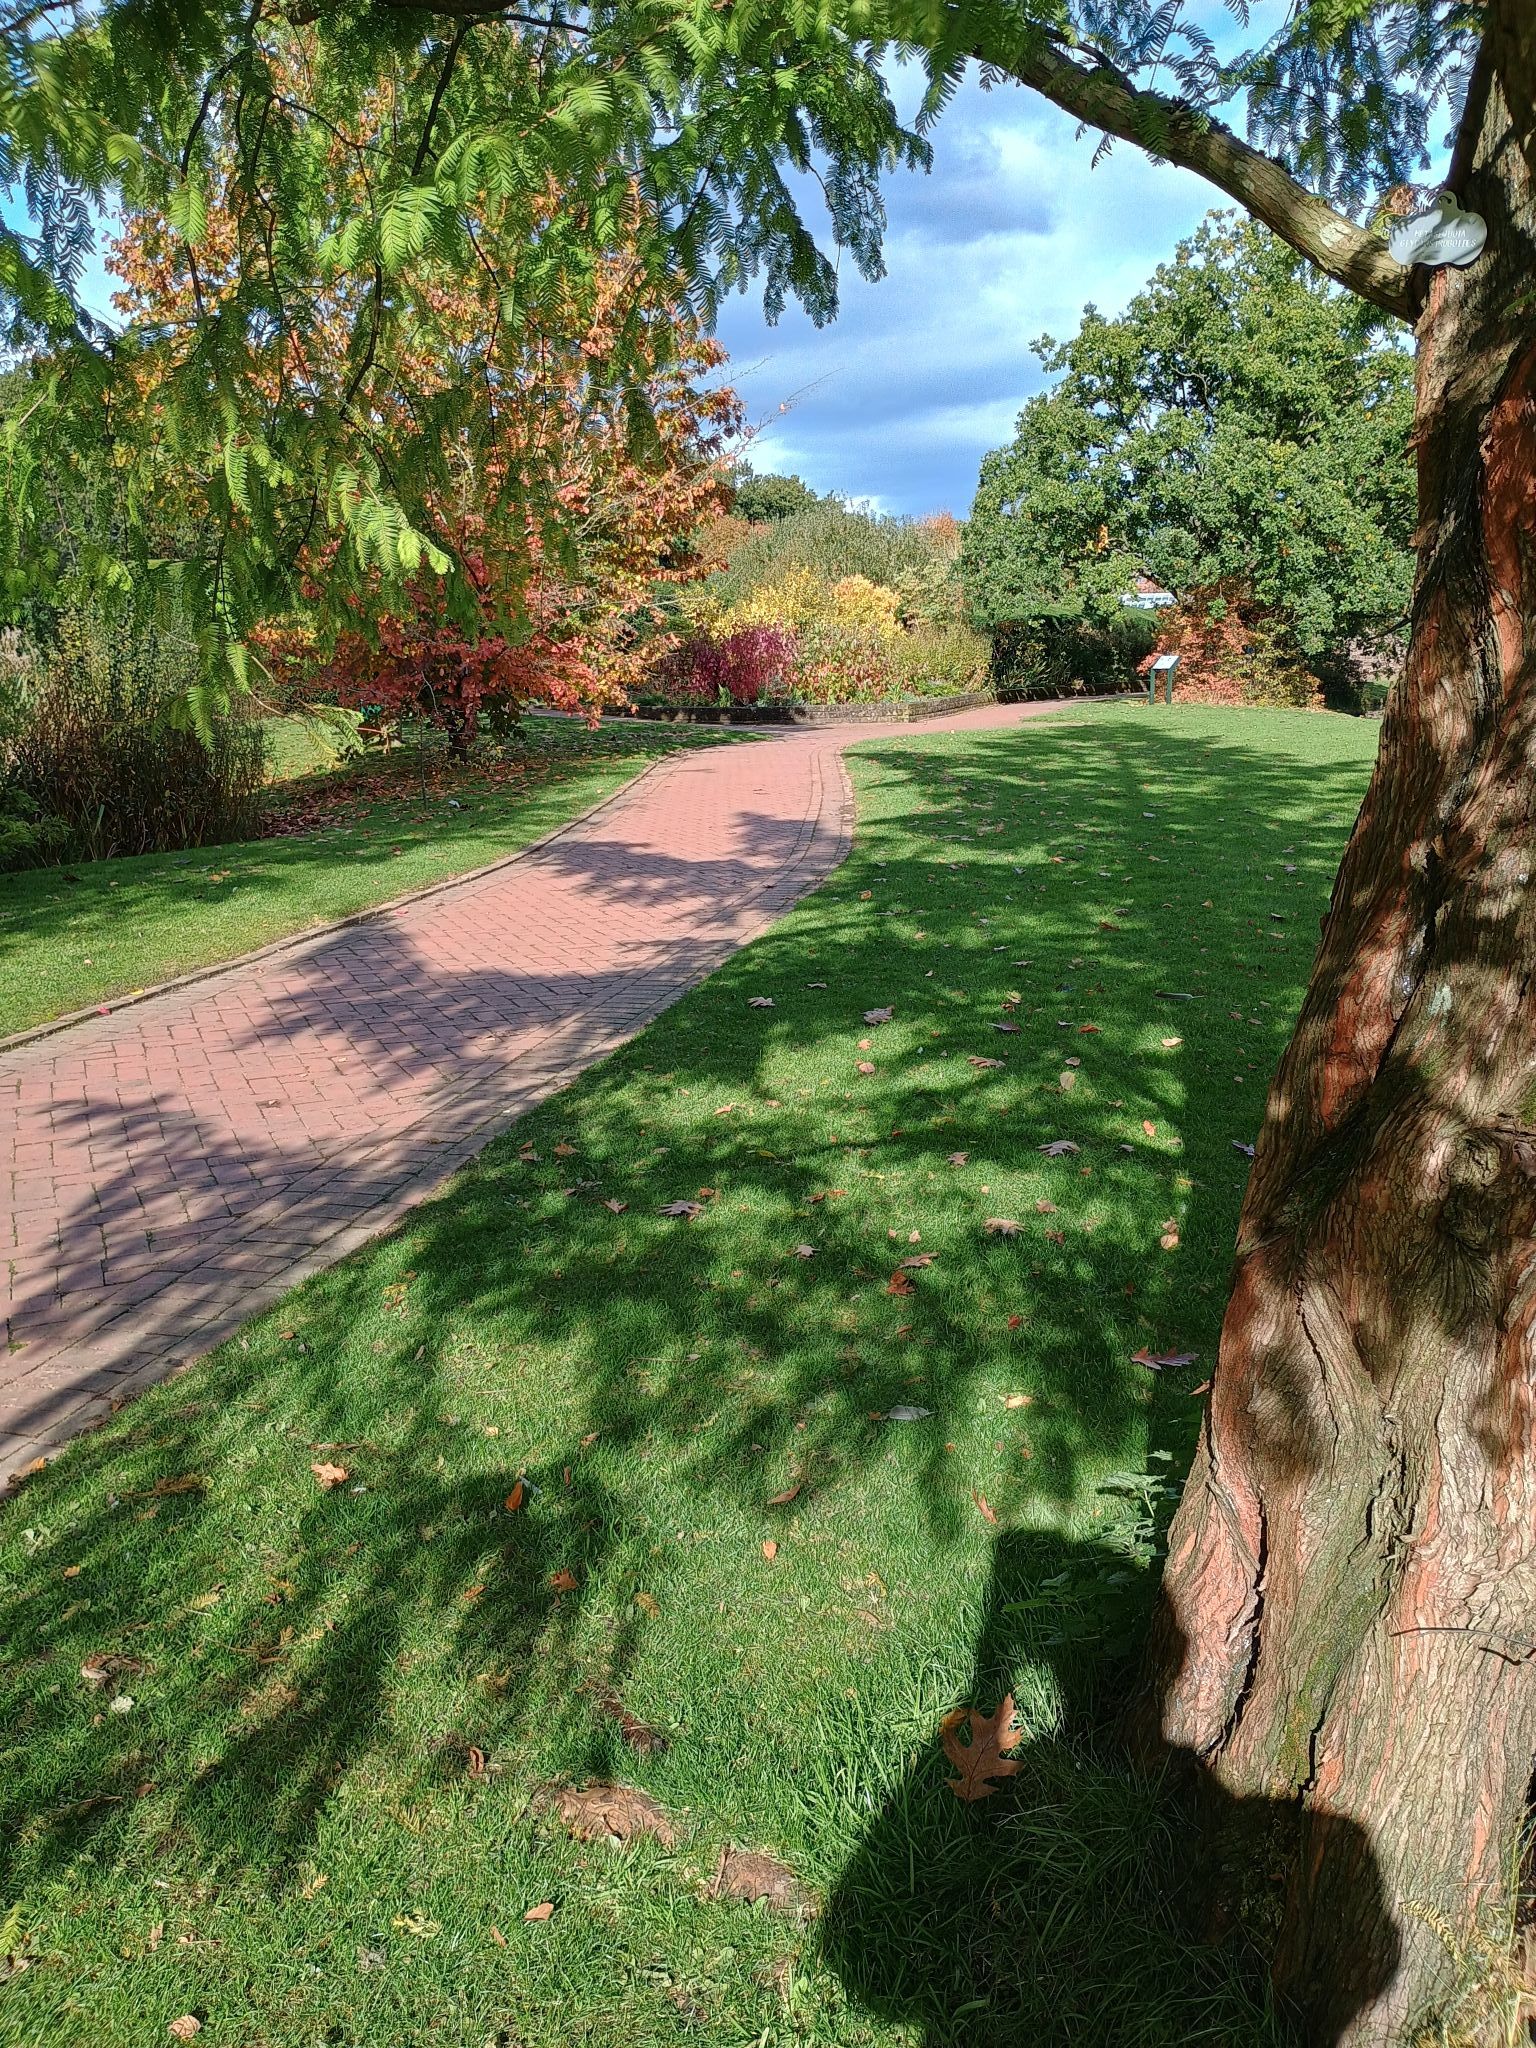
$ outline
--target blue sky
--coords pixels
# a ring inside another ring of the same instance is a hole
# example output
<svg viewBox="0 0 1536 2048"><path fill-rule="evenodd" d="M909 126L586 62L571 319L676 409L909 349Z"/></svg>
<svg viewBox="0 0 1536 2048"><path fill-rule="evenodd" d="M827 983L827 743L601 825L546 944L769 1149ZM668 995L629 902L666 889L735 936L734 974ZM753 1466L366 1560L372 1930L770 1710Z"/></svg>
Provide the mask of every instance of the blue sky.
<svg viewBox="0 0 1536 2048"><path fill-rule="evenodd" d="M765 322L757 292L727 300L717 327L753 422L765 423L750 457L757 468L794 471L817 489L870 500L882 512L968 512L983 453L1009 439L1019 407L1044 382L1029 344L1043 333L1070 334L1087 302L1117 311L1222 195L1189 173L1153 163L1126 144L1090 170L1096 137L1076 138L1076 123L1022 87L983 89L971 78L937 125L932 173L898 175L887 182L886 278L868 285L845 258L840 283L841 313L820 331L793 305L774 327Z"/></svg>

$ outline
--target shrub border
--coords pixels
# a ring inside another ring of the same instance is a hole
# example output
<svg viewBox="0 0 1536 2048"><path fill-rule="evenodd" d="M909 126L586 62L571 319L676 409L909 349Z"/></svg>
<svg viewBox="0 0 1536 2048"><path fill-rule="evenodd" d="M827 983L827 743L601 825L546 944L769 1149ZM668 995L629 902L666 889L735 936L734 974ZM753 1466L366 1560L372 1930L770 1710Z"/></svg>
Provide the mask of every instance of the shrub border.
<svg viewBox="0 0 1536 2048"><path fill-rule="evenodd" d="M993 691L934 697L833 704L788 703L784 705L715 707L679 707L637 699L632 708L632 716L652 722L746 725L831 727L852 724L892 722L905 723L991 705L999 701Z"/></svg>

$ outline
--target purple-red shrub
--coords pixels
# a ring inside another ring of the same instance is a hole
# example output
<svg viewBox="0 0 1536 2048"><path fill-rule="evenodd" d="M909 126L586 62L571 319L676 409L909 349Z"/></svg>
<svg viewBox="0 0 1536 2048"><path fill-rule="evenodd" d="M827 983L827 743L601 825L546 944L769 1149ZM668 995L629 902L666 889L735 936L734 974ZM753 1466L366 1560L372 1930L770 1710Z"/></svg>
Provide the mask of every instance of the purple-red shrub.
<svg viewBox="0 0 1536 2048"><path fill-rule="evenodd" d="M663 655L651 670L650 691L667 702L715 704L723 692L732 705L753 706L789 689L794 680L800 652L796 634L786 627L748 626L715 640L700 635L681 643Z"/></svg>

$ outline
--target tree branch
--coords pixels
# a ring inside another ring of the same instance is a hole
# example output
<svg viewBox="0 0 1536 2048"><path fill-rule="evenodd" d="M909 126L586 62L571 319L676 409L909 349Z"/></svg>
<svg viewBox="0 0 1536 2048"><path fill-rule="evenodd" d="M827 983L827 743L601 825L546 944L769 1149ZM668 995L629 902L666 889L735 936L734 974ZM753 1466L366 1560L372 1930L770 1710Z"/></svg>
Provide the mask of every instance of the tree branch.
<svg viewBox="0 0 1536 2048"><path fill-rule="evenodd" d="M1381 238L1363 229L1293 179L1281 165L1182 101L1141 89L1103 59L1089 67L1073 61L1044 39L1032 38L1022 49L1004 53L979 48L976 58L1011 75L1083 122L1200 174L1241 205L1326 274L1378 308L1412 323L1420 303L1412 271L1393 260Z"/></svg>

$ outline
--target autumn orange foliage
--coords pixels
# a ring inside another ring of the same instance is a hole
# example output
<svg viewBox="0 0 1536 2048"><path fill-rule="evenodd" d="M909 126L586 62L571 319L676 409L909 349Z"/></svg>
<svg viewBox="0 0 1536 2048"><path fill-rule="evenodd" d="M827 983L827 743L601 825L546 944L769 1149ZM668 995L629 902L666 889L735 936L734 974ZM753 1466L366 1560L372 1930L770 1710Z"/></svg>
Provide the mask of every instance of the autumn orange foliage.
<svg viewBox="0 0 1536 2048"><path fill-rule="evenodd" d="M282 695L323 697L352 706L426 713L466 746L488 706L512 711L530 700L587 712L625 701L643 666L667 644L658 588L709 572L691 537L729 502L724 455L743 425L739 399L720 377L726 357L666 282L645 277L632 255L644 203L637 193L581 304L529 294L510 314L497 277L516 273L519 251L495 250L499 264L465 273L424 250L409 268L416 309L410 344L377 361L359 341L368 318L354 282L317 279L304 321L284 320L269 350L250 344L250 321L224 369L272 409L326 403L367 422L439 405L444 429L433 443L429 537L452 561L447 579L424 567L399 591L376 579L378 603L335 597L343 539L295 478L297 601L255 637ZM134 216L113 248L117 306L148 339L135 364L144 431L156 431L155 389L168 364L209 345L210 320L236 301L254 224L235 211L233 177L213 197L195 253L163 215ZM621 391L607 382L602 368L621 324L644 367ZM294 92L302 97L307 45L293 41ZM339 134L334 147L344 172L352 142Z"/></svg>

